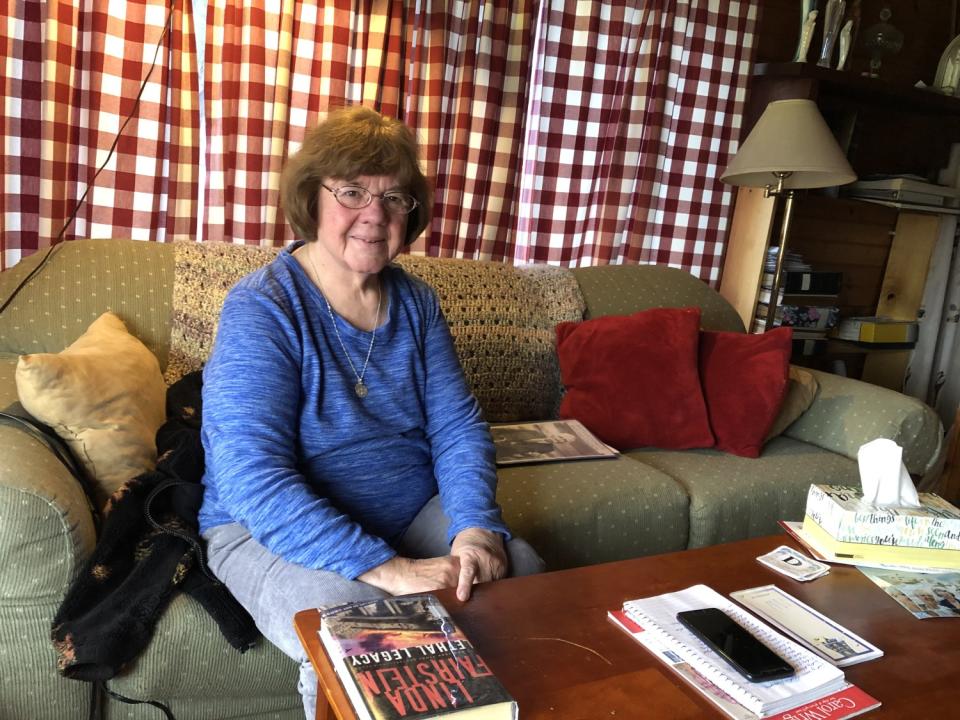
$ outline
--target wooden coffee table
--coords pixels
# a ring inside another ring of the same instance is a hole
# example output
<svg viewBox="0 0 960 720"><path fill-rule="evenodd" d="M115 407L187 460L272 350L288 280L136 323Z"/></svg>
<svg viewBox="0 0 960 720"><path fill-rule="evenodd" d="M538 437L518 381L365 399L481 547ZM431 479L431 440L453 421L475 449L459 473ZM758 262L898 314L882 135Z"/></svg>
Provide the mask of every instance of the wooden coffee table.
<svg viewBox="0 0 960 720"><path fill-rule="evenodd" d="M806 584L793 581L764 568L754 558L782 544L795 545L785 536L776 536L478 585L468 603L457 602L452 589L435 593L518 703L522 720L550 720L725 717L605 617L608 610L619 609L625 600L667 592L703 582L726 596L730 591L774 583L877 645L886 656L846 668L847 679L884 703L868 717L888 718L955 717L960 707L960 618L916 619L853 567L834 565L828 575ZM317 637L320 616L315 609L296 614L295 625L318 672L321 689L317 717L354 720L356 716Z"/></svg>

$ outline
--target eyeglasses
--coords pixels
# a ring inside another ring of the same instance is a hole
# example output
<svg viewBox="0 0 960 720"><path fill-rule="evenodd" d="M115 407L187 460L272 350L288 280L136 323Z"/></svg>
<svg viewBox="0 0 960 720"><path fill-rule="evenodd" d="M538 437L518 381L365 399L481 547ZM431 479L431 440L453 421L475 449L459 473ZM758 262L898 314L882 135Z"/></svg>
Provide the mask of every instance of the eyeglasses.
<svg viewBox="0 0 960 720"><path fill-rule="evenodd" d="M348 209L359 210L369 205L375 197L379 198L387 211L394 214L403 215L409 214L420 204L412 195L398 191L389 191L380 195L374 195L363 187L348 185L337 188L331 188L321 183L321 187L331 192L340 205Z"/></svg>

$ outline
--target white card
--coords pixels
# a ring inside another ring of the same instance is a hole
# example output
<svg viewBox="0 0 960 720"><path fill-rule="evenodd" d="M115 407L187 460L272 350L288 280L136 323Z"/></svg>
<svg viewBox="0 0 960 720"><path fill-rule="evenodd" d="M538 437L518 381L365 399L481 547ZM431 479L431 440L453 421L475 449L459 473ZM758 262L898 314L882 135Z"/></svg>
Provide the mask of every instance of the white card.
<svg viewBox="0 0 960 720"><path fill-rule="evenodd" d="M865 640L774 585L770 585L730 593L731 597L774 625L811 650L836 666L842 667L882 656L884 652Z"/></svg>
<svg viewBox="0 0 960 720"><path fill-rule="evenodd" d="M759 562L788 577L803 582L817 578L829 572L829 566L819 562L788 546L782 546L757 558Z"/></svg>

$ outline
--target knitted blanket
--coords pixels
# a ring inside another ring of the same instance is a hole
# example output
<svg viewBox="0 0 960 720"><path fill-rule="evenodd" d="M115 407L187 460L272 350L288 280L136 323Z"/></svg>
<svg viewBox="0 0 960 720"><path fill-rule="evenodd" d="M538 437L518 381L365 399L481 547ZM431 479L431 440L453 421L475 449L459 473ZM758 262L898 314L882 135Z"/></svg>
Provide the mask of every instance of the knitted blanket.
<svg viewBox="0 0 960 720"><path fill-rule="evenodd" d="M451 332L466 379L489 422L549 419L557 416L562 388L555 346L555 327L559 322L582 320L585 304L575 277L569 269L545 265L515 266L487 261L399 255L394 262L435 289ZM176 242L169 360L165 375L168 384L201 367L211 352L220 311L227 292L239 279L272 260L280 250L215 242L202 243Z"/></svg>

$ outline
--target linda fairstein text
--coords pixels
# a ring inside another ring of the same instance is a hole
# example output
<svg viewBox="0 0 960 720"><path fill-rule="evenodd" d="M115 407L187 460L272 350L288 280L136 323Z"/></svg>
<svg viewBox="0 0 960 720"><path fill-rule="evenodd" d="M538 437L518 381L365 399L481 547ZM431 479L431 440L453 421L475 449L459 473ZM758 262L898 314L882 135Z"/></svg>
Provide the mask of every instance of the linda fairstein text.
<svg viewBox="0 0 960 720"><path fill-rule="evenodd" d="M494 677L492 673L467 642L460 640L363 654L351 657L351 667L364 694L372 700L386 699L400 717L425 712L473 705L491 690L481 680ZM361 669L368 664L371 669Z"/></svg>

